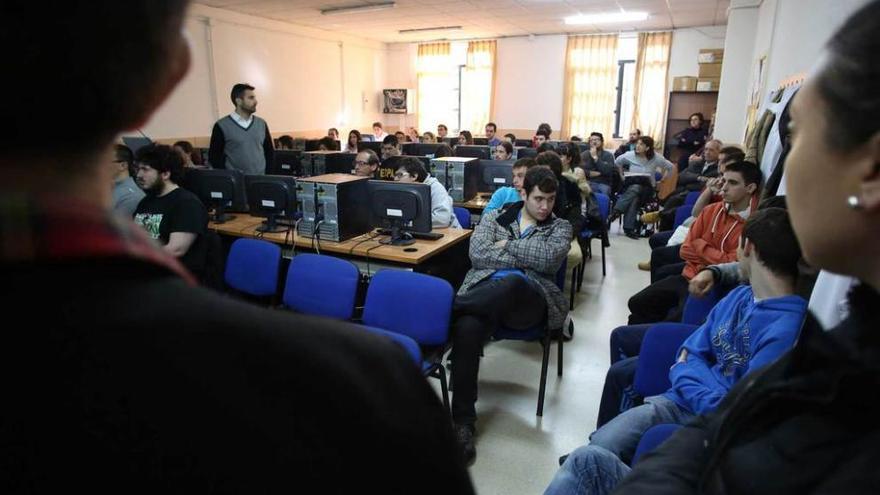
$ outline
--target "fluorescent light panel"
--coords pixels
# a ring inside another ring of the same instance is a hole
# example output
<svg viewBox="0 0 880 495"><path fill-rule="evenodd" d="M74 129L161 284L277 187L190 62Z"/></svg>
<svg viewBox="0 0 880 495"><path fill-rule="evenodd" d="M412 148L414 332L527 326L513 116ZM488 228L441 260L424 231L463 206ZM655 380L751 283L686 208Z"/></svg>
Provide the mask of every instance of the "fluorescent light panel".
<svg viewBox="0 0 880 495"><path fill-rule="evenodd" d="M392 1L384 2L370 4L334 7L323 9L320 11L322 15L334 15L370 12L394 8L396 4L393 0Z"/></svg>
<svg viewBox="0 0 880 495"><path fill-rule="evenodd" d="M421 28L400 30L398 34L409 34L426 32L433 31L458 30L462 29L462 26L441 26L437 27Z"/></svg>
<svg viewBox="0 0 880 495"><path fill-rule="evenodd" d="M643 21L648 18L648 13L644 12L615 12L611 13L593 14L569 16L564 19L566 25L592 25Z"/></svg>

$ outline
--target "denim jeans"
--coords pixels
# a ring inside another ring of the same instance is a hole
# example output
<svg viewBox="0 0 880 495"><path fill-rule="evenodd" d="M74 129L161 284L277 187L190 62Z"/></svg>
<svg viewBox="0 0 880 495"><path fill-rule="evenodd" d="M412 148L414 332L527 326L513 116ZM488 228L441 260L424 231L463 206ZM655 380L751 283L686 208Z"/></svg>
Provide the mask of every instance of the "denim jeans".
<svg viewBox="0 0 880 495"><path fill-rule="evenodd" d="M590 438L590 443L577 449L570 454L544 493L549 495L604 494L611 493L619 482L630 470L629 463L644 432L653 426L660 424L684 424L693 418L692 414L682 409L672 401L662 396L654 396L645 399L645 404L628 410L618 416L593 433Z"/></svg>
<svg viewBox="0 0 880 495"><path fill-rule="evenodd" d="M617 361L610 366L606 375L605 381L600 403L596 427L600 428L625 411L642 403L641 397L635 392L633 384L635 375L638 365L638 355Z"/></svg>
<svg viewBox="0 0 880 495"><path fill-rule="evenodd" d="M600 193L604 194L610 197L611 195L611 186L607 184L596 182L590 181L589 183L591 188L593 192Z"/></svg>
<svg viewBox="0 0 880 495"><path fill-rule="evenodd" d="M614 209L623 215L623 222L624 230L629 232L635 229L638 212L641 202L643 187L638 184L632 184L626 188L616 202Z"/></svg>

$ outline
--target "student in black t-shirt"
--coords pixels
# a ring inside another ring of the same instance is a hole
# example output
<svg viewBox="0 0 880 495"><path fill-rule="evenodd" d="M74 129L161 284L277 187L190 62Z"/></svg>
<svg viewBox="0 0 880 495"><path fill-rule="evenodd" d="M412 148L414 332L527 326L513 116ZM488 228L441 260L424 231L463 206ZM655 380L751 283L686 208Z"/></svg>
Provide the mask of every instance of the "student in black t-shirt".
<svg viewBox="0 0 880 495"><path fill-rule="evenodd" d="M183 174L183 163L179 154L175 153L171 147L162 145L150 145L138 150L136 158L137 182L147 195L139 202L134 215L135 223L143 227L152 238L159 240L165 251L179 259L181 263L198 277L202 276L206 262L206 243L203 238L207 228L208 216L206 209L196 195L178 186Z"/></svg>

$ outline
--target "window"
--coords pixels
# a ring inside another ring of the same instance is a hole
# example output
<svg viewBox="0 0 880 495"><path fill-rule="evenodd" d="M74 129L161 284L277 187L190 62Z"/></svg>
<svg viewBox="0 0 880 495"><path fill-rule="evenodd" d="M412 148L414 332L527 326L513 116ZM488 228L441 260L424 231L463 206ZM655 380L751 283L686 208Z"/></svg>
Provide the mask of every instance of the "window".
<svg viewBox="0 0 880 495"><path fill-rule="evenodd" d="M627 127L632 120L634 100L635 60L618 60L618 80L616 88L617 93L615 113L614 138L621 138L623 134L628 133Z"/></svg>

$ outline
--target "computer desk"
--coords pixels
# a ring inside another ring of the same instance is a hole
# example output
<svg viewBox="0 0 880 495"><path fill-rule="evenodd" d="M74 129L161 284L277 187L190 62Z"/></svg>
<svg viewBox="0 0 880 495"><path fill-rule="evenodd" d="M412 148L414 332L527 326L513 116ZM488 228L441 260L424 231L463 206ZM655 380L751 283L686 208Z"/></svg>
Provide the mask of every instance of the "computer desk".
<svg viewBox="0 0 880 495"><path fill-rule="evenodd" d="M337 256L348 259L360 267L363 274L370 275L380 268L402 268L433 275L446 279L457 289L471 265L468 253L471 229L435 229L434 232L444 234L442 238L436 241L416 239L412 245L406 246L383 245L379 241L390 237L377 235L372 232L341 242L314 239L293 234L293 229L288 233L260 233L255 230L265 219L241 213L235 213L235 218L222 224L210 222L208 227L219 234L231 244L230 239L241 238L257 238L282 245L287 255L292 255L301 250Z"/></svg>

